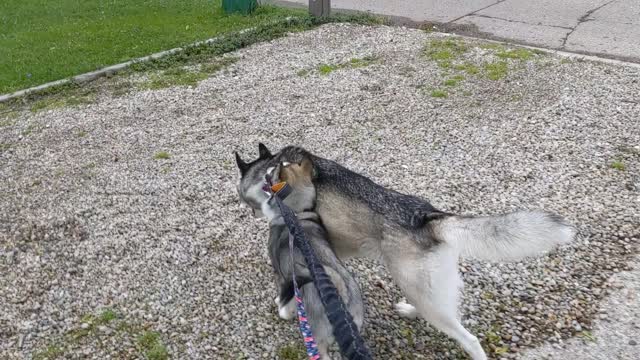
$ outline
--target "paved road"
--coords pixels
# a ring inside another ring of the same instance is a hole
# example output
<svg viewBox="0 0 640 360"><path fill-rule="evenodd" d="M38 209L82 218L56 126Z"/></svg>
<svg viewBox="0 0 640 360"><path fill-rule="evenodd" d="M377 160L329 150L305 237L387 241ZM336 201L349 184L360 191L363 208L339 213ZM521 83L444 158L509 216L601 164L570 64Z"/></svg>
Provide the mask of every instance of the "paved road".
<svg viewBox="0 0 640 360"><path fill-rule="evenodd" d="M332 0L333 9L344 9L366 11L395 17L399 20L416 24L425 23L435 23L439 30L491 38L502 39L520 43L574 52L592 54L640 63L640 1L635 0L443 0ZM309 0L288 0L292 3L307 4Z"/></svg>

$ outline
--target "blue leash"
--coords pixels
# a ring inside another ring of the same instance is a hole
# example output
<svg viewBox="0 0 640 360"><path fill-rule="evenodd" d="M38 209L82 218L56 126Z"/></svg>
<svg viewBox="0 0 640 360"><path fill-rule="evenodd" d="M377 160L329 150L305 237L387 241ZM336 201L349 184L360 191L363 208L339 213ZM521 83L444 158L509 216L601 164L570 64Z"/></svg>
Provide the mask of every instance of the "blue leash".
<svg viewBox="0 0 640 360"><path fill-rule="evenodd" d="M298 247L303 255L315 287L318 291L328 319L333 328L333 334L342 354L349 360L369 360L373 359L371 354L360 334L347 308L316 255L297 219L295 214L289 207L284 204L283 199L293 191L289 185L280 183L276 191L272 185L271 176L267 175L267 187L266 191L273 195L290 234L289 241L290 254L293 254L293 246ZM304 306L294 274L293 278L294 288L300 326L310 360L319 360L317 346L310 327L308 323Z"/></svg>

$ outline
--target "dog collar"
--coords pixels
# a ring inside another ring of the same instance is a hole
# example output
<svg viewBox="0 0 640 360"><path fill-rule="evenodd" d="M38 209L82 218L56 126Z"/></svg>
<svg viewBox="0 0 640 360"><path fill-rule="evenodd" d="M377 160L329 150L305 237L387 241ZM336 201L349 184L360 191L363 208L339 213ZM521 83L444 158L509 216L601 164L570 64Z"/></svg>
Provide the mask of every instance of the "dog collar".
<svg viewBox="0 0 640 360"><path fill-rule="evenodd" d="M276 195L282 200L292 193L293 189L288 183L284 182L280 182L270 186L270 179L268 179L263 186L262 190L270 194Z"/></svg>

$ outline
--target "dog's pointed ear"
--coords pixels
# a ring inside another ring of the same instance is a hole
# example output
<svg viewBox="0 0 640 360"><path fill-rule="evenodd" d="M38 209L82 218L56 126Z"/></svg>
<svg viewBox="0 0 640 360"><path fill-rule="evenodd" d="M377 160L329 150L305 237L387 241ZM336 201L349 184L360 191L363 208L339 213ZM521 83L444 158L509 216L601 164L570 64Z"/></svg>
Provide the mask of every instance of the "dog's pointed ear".
<svg viewBox="0 0 640 360"><path fill-rule="evenodd" d="M263 143L259 143L258 147L259 149L259 157L262 159L267 158L271 158L272 156L271 152L268 149Z"/></svg>
<svg viewBox="0 0 640 360"><path fill-rule="evenodd" d="M241 175L244 175L248 169L248 164L242 160L238 152L234 152L235 156L236 163L238 168L239 168Z"/></svg>

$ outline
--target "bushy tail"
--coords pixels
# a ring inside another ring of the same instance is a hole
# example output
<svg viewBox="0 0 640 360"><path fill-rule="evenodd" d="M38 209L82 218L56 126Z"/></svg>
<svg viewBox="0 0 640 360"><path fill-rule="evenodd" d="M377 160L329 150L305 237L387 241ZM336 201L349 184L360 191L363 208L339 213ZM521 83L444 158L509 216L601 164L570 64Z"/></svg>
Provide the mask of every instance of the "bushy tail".
<svg viewBox="0 0 640 360"><path fill-rule="evenodd" d="M462 257L493 261L501 261L518 260L528 257L536 256L552 250L557 246L571 242L576 234L575 229L560 217L556 215L540 211L519 211L513 213L495 216L475 217L452 216L433 223L433 229L436 236L445 242L458 248Z"/></svg>

